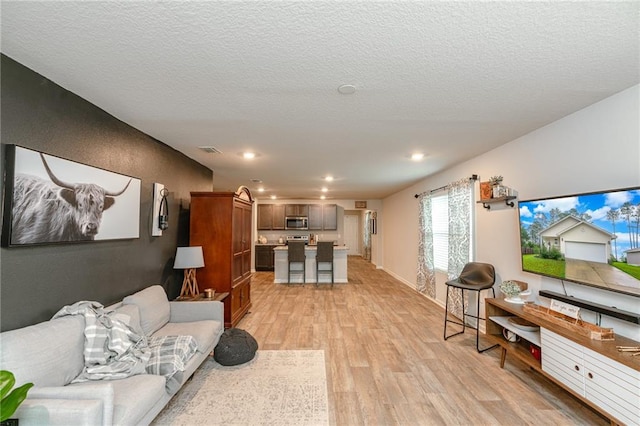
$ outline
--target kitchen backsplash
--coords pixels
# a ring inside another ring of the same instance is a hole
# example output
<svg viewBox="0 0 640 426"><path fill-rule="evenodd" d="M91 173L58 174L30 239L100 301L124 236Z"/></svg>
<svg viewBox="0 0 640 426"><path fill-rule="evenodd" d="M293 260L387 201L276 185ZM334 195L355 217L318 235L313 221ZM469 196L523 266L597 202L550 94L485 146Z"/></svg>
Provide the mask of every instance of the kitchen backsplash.
<svg viewBox="0 0 640 426"><path fill-rule="evenodd" d="M318 235L318 241L335 241L338 245L342 245L343 243L341 234L337 232L327 231L296 231L290 230L272 231L263 231L258 231L255 237L256 243L260 237L266 237L268 244L277 243L281 237L285 242L287 235Z"/></svg>

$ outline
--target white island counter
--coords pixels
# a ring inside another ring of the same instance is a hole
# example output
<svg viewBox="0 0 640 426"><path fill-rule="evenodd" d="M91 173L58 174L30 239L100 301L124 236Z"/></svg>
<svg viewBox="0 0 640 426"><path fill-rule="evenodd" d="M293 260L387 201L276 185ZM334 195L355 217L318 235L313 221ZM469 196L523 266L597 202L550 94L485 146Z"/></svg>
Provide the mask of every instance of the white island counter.
<svg viewBox="0 0 640 426"><path fill-rule="evenodd" d="M334 246L334 283L348 283L347 266L347 258L348 246ZM288 246L279 246L274 248L275 262L275 276L274 283L288 283ZM317 248L314 244L305 246L306 263L306 283L315 283L317 279L316 274L316 252ZM301 273L296 274L292 274L292 283L303 283ZM321 278L320 282L330 282L330 274L321 274ZM302 270L301 264L293 264L292 269ZM321 264L323 270L327 265Z"/></svg>

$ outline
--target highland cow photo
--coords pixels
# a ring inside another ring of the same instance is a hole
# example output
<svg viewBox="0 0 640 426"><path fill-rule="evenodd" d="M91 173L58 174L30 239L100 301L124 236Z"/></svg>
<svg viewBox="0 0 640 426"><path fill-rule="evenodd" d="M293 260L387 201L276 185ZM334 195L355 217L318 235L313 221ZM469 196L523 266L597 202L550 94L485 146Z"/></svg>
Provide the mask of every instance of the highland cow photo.
<svg viewBox="0 0 640 426"><path fill-rule="evenodd" d="M13 145L6 145L6 178L3 231L2 242L6 246L78 242L119 239L139 238L140 195L141 184L139 179L82 164L47 154Z"/></svg>

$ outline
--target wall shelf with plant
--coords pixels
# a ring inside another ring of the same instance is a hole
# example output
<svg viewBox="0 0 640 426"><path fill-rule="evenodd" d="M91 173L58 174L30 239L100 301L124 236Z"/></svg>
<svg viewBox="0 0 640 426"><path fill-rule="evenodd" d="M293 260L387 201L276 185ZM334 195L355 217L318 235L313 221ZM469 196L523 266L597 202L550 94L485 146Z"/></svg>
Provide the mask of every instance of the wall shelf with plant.
<svg viewBox="0 0 640 426"><path fill-rule="evenodd" d="M482 203L483 207L489 210L491 208L491 204L504 202L508 207L514 207L516 203L512 202L517 198L517 191L513 190L513 189L503 185L503 177L500 175L494 175L486 182L481 182L480 187L480 201L477 203Z"/></svg>

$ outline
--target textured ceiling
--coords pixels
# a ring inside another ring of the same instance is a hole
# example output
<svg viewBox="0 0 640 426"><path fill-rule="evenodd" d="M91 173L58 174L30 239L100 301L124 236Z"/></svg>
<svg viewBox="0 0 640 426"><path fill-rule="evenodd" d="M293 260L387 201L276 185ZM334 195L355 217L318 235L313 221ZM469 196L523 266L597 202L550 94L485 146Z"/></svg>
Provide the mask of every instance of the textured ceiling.
<svg viewBox="0 0 640 426"><path fill-rule="evenodd" d="M58 2L1 1L2 52L131 125L188 155L214 171L214 189L225 190L247 185L260 198L252 179L262 179L266 192L284 198L317 198L323 185L321 177L330 173L337 178L329 186L328 198L380 199L439 171L494 148L639 82L639 2L494 2L358 1ZM336 89L342 84L354 84L356 93L341 96ZM249 163L237 154L250 148L259 155ZM417 150L427 155L421 163L410 162L409 155ZM196 148L203 145L216 147L223 154L207 154Z"/></svg>

